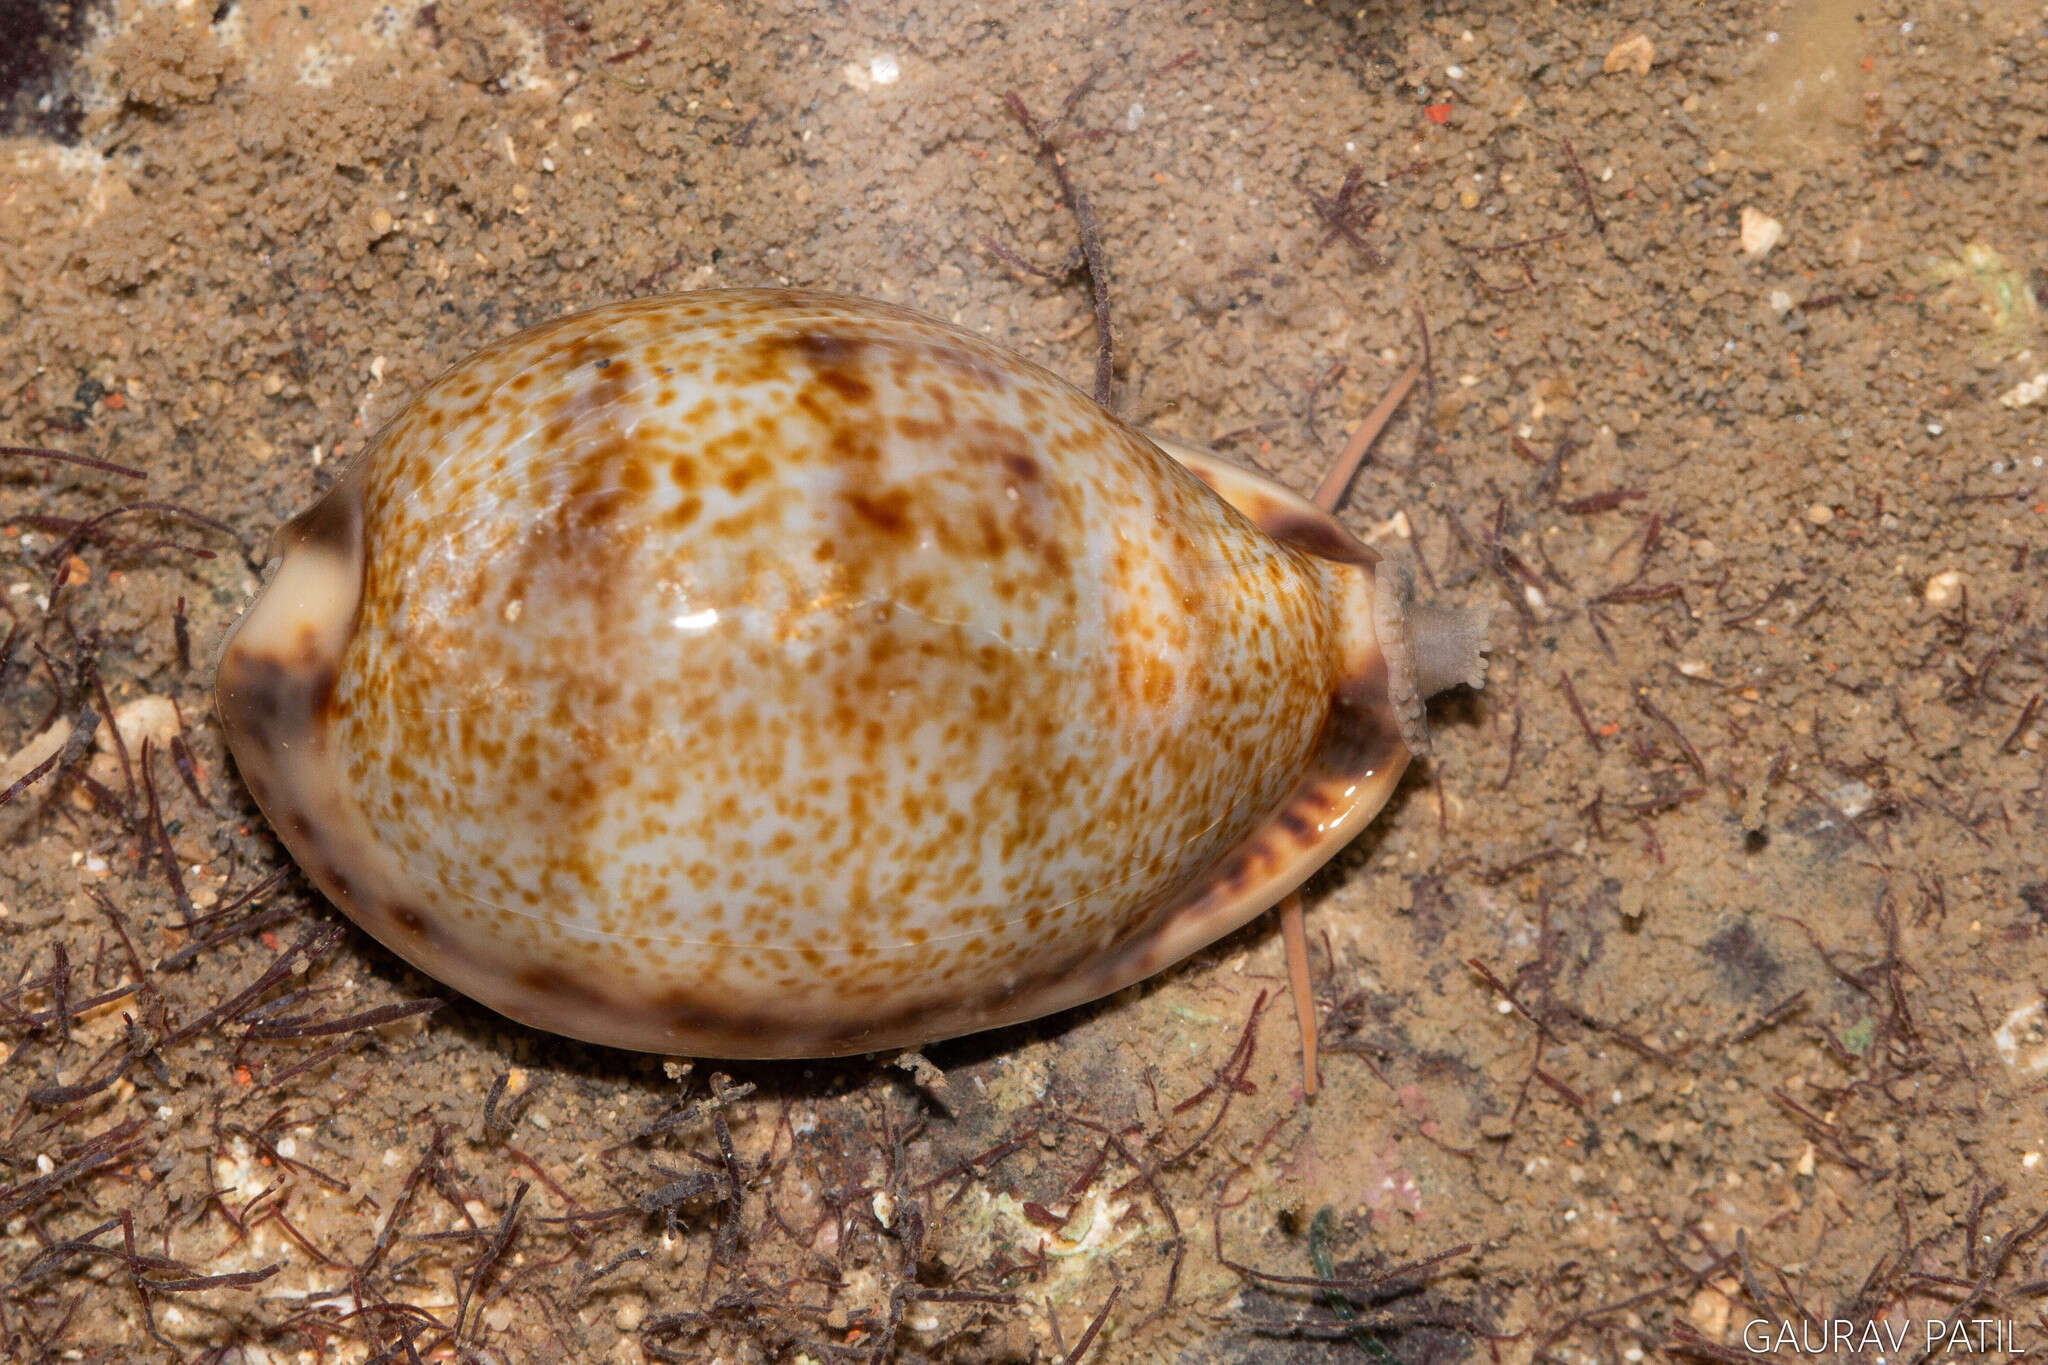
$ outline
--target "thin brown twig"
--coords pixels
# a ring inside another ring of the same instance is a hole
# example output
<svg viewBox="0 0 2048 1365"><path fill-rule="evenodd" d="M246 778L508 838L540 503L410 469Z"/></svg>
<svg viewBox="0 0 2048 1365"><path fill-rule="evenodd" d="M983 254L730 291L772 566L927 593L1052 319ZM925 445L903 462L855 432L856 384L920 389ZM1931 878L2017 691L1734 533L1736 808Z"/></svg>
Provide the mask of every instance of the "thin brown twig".
<svg viewBox="0 0 2048 1365"><path fill-rule="evenodd" d="M1067 170L1065 161L1049 131L1040 125L1016 92L1006 92L1005 104L1037 144L1040 155L1051 169L1063 198L1076 220L1084 265L1089 278L1099 342L1095 376L1094 397L1104 407L1110 406L1113 382L1113 337L1108 288L1108 270L1097 225L1087 196L1076 189ZM1070 93L1061 113L1063 119L1096 80L1093 73Z"/></svg>

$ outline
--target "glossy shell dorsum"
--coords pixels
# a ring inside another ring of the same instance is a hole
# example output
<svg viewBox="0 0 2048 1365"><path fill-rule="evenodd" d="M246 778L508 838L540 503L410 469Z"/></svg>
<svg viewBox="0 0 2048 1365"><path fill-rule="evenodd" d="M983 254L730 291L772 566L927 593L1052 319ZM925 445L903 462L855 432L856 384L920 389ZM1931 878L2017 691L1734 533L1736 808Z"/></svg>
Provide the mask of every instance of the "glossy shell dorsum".
<svg viewBox="0 0 2048 1365"><path fill-rule="evenodd" d="M1055 377L964 332L904 309L796 291L712 291L609 306L525 332L465 360L400 411L324 499L279 532L279 566L223 649L219 711L249 787L307 874L358 923L422 969L520 1021L609 1045L715 1056L823 1055L914 1043L1032 1017L1121 988L1237 926L1296 886L1381 806L1410 754L1391 696L1417 690L1378 642L1375 556L1300 498L1197 451L1174 457Z"/></svg>

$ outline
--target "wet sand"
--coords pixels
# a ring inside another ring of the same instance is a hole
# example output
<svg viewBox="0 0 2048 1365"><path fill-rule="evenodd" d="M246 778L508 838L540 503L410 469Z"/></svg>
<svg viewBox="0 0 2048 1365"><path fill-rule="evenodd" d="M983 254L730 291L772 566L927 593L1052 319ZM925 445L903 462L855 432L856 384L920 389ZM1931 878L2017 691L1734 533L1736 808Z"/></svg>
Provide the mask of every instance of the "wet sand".
<svg viewBox="0 0 2048 1365"><path fill-rule="evenodd" d="M147 477L5 456L0 755L64 755L60 723L130 707L130 752L74 753L0 812L0 1355L11 1359L476 1360L1063 1360L1127 1361L1724 1359L1784 1325L1838 1320L1926 1337L1927 1320L1997 1319L2014 1347L2048 1348L2040 1258L2048 1248L2048 872L2048 336L2048 16L2039 5L1213 5L641 6L522 4L52 7L0 61L0 440L116 461ZM610 298L715 285L803 283L924 307L1092 387L1100 343L1074 215L1008 94L1046 130L1101 234L1118 411L1307 489L1410 362L1427 370L1341 512L1358 533L1414 555L1437 593L1497 610L1490 686L1435 709L1435 749L1368 833L1308 885L1323 1090L1305 1099L1277 926L1265 919L1131 992L1049 1021L928 1048L945 1088L885 1060L689 1067L529 1033L442 991L344 923L293 870L236 779L210 711L210 651L254 588L263 544L416 388L466 352L524 326Z"/></svg>

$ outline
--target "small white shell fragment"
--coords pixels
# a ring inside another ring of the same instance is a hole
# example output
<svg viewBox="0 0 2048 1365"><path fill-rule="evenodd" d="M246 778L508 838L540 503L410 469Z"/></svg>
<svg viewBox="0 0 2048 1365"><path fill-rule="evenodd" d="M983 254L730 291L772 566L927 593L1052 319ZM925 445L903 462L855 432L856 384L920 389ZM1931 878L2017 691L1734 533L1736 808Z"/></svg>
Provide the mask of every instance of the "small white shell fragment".
<svg viewBox="0 0 2048 1365"><path fill-rule="evenodd" d="M70 720L59 717L51 726L28 740L0 764L0 791L7 790L62 749L71 732ZM10 839L40 806L37 788L29 788L0 810L0 839Z"/></svg>
<svg viewBox="0 0 2048 1365"><path fill-rule="evenodd" d="M1639 75L1647 75L1651 69L1655 58L1655 45L1645 33L1632 33L1615 43L1604 59L1602 69L1604 73L1611 74L1627 70Z"/></svg>
<svg viewBox="0 0 2048 1365"><path fill-rule="evenodd" d="M1992 1043L2005 1065L2027 1077L2048 1071L2048 1000L2037 998L2012 1010L1993 1035Z"/></svg>
<svg viewBox="0 0 2048 1365"><path fill-rule="evenodd" d="M1732 1303L1727 1296L1712 1286L1702 1288L1694 1295L1687 1308L1687 1318L1709 1341L1718 1342L1722 1340L1731 1319Z"/></svg>
<svg viewBox="0 0 2048 1365"><path fill-rule="evenodd" d="M1925 585L1923 597L1928 604L1940 608L1952 607L1960 598L1964 584L1964 577L1959 570L1949 569L1932 576Z"/></svg>
<svg viewBox="0 0 2048 1365"><path fill-rule="evenodd" d="M1842 784L1829 793L1831 801L1842 814L1852 820L1869 810L1875 800L1875 793L1869 785L1860 781L1852 781Z"/></svg>
<svg viewBox="0 0 2048 1365"><path fill-rule="evenodd" d="M900 79L901 72L900 63L894 55L884 53L873 56L865 63L854 62L848 63L842 68L842 75L848 84L861 91L868 91L878 87L893 85Z"/></svg>
<svg viewBox="0 0 2048 1365"><path fill-rule="evenodd" d="M1369 544L1377 544L1390 538L1406 541L1413 540L1413 526L1405 512L1397 510L1394 514L1376 524L1365 532L1363 539Z"/></svg>
<svg viewBox="0 0 2048 1365"><path fill-rule="evenodd" d="M1740 229L1740 241L1743 252L1752 258L1762 258L1784 237L1784 227L1778 220L1750 206L1745 206L1741 212Z"/></svg>
<svg viewBox="0 0 2048 1365"><path fill-rule="evenodd" d="M147 740L153 749L162 752L181 730L176 706L169 697L150 695L129 701L115 708L113 727L102 726L95 736L95 754L91 764L91 774L104 785L117 786L122 782L122 766L114 738L116 730L132 767L140 763L143 742Z"/></svg>
<svg viewBox="0 0 2048 1365"><path fill-rule="evenodd" d="M58 751L70 736L71 727L70 720L59 717L51 726L28 740L13 754L0 764L0 791L10 787Z"/></svg>
<svg viewBox="0 0 2048 1365"><path fill-rule="evenodd" d="M2048 370L2043 370L2027 380L2021 382L2000 396L1999 402L2007 408L2016 409L2033 405L2048 396Z"/></svg>

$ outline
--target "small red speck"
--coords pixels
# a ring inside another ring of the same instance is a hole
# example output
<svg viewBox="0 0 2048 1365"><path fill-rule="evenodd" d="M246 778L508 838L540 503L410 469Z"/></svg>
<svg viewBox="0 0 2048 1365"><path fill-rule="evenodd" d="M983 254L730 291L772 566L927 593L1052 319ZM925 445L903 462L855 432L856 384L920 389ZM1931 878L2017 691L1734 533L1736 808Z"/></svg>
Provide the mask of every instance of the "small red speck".
<svg viewBox="0 0 2048 1365"><path fill-rule="evenodd" d="M1619 732L1620 726L1618 722L1608 722L1600 727L1600 732L1603 737L1610 737Z"/></svg>
<svg viewBox="0 0 2048 1365"><path fill-rule="evenodd" d="M277 934L271 931L265 931L260 935L260 939L265 946L274 951L278 950L280 946L280 940Z"/></svg>
<svg viewBox="0 0 2048 1365"><path fill-rule="evenodd" d="M242 1086L249 1086L253 1084L253 1075L247 1067L237 1067L235 1073L235 1083Z"/></svg>
<svg viewBox="0 0 2048 1365"><path fill-rule="evenodd" d="M1862 61L1862 69L1869 72L1874 70L1874 58L1866 56Z"/></svg>
<svg viewBox="0 0 2048 1365"><path fill-rule="evenodd" d="M1449 124L1452 107L1451 103L1446 102L1439 104L1425 106L1423 112L1428 119L1439 125L1445 125Z"/></svg>
<svg viewBox="0 0 2048 1365"><path fill-rule="evenodd" d="M127 401L124 394L116 391L107 395L104 400L105 406L110 409L119 410L125 408Z"/></svg>

